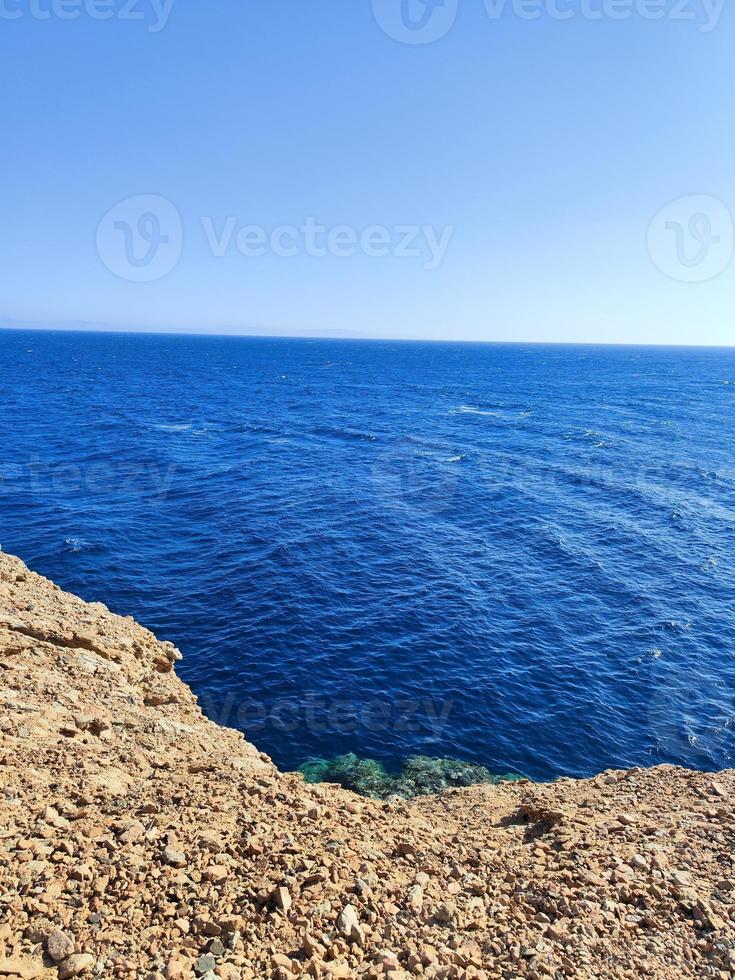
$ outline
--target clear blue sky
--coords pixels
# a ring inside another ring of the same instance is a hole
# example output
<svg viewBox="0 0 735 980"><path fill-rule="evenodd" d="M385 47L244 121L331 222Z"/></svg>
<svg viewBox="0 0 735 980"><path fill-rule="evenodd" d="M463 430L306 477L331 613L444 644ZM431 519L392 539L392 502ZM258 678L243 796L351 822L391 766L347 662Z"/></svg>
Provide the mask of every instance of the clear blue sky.
<svg viewBox="0 0 735 980"><path fill-rule="evenodd" d="M735 12L687 0L694 19L679 19L674 0L663 0L664 20L644 18L641 0L622 0L622 18L589 19L603 0L556 4L573 15L562 21L548 4L533 21L508 5L502 16L491 16L482 0L446 0L444 9L423 11L421 0L408 0L408 15L443 36L428 43L402 43L400 1L338 0L177 0L163 13L152 0L134 0L144 19L129 19L122 0L106 0L113 19L98 20L90 0L70 0L41 20L53 0L0 0L0 46L6 90L2 108L3 178L0 193L1 324L87 323L154 329L467 339L732 344L735 285L731 213L735 213ZM303 223L310 219L336 236L325 250L308 242ZM241 254L234 241L241 227L254 226L245 249L266 254ZM274 255L271 235L278 226L288 226L280 242L292 255ZM410 227L420 255L396 255ZM108 215L117 201L148 195L136 217L136 203ZM389 255L365 254L363 232L374 225L370 246ZM230 217L233 238L214 245ZM446 245L432 247L422 228ZM149 260L162 234L169 242ZM161 196L176 209L160 211ZM406 26L408 40L424 39Z"/></svg>

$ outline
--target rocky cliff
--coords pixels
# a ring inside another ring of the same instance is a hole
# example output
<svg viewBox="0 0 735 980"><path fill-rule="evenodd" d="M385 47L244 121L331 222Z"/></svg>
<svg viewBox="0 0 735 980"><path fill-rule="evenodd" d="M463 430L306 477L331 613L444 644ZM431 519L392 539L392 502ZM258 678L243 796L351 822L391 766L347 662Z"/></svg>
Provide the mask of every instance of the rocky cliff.
<svg viewBox="0 0 735 980"><path fill-rule="evenodd" d="M179 653L133 621L63 592L10 556L0 557L0 977L236 978L347 977L514 978L735 977L735 773L702 774L669 767L604 773L591 780L473 787L406 802L368 800L332 785L307 786L300 775L282 774L241 735L205 720L191 692L173 672Z"/></svg>

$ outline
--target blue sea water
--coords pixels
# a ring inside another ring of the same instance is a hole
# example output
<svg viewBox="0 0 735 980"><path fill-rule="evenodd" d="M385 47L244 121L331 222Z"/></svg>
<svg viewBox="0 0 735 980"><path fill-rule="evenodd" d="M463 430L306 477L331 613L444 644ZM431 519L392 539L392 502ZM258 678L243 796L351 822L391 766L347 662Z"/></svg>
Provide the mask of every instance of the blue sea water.
<svg viewBox="0 0 735 980"><path fill-rule="evenodd" d="M135 617L182 649L181 673L212 717L242 729L283 768L350 751L396 768L409 753L451 756L540 778L667 761L711 769L735 762L735 572L735 350L454 344L24 332L0 331L0 543L65 588Z"/></svg>

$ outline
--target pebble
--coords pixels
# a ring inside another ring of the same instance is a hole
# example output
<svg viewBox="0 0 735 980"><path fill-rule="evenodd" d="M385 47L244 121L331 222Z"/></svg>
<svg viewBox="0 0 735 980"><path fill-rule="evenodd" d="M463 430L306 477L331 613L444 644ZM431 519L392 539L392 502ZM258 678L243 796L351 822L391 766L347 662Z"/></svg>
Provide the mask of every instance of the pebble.
<svg viewBox="0 0 735 980"><path fill-rule="evenodd" d="M422 887L420 885L416 884L409 889L407 895L408 904L417 912L420 912L422 908L424 895Z"/></svg>
<svg viewBox="0 0 735 980"><path fill-rule="evenodd" d="M67 980L67 978L75 977L84 973L91 971L95 964L95 957L90 954L84 953L71 955L60 964L59 971L59 980Z"/></svg>
<svg viewBox="0 0 735 980"><path fill-rule="evenodd" d="M46 942L46 948L49 955L54 961L59 962L69 957L74 953L75 945L73 938L60 930L56 929L48 935Z"/></svg>
<svg viewBox="0 0 735 980"><path fill-rule="evenodd" d="M202 874L203 880L211 882L215 884L221 884L228 878L228 868L223 865L211 865L206 868Z"/></svg>
<svg viewBox="0 0 735 980"><path fill-rule="evenodd" d="M18 957L4 957L0 956L0 974L19 977L23 980L33 980L33 978L40 976L43 971L42 964Z"/></svg>
<svg viewBox="0 0 735 980"><path fill-rule="evenodd" d="M337 928L342 935L349 940L362 944L364 937L359 921L356 909L351 904L347 904L340 913L337 919Z"/></svg>
<svg viewBox="0 0 735 980"><path fill-rule="evenodd" d="M124 844L132 844L144 836L145 832L145 827L140 821L133 821L121 835L119 839Z"/></svg>
<svg viewBox="0 0 735 980"><path fill-rule="evenodd" d="M282 912L287 913L292 904L292 899L288 888L281 886L276 888L273 894L273 899L277 908L279 908Z"/></svg>
<svg viewBox="0 0 735 980"><path fill-rule="evenodd" d="M186 857L184 853L174 847L169 845L164 849L163 856L164 863L174 867L184 867L186 864Z"/></svg>
<svg viewBox="0 0 735 980"><path fill-rule="evenodd" d="M214 955L210 953L200 955L195 961L193 968L195 973L200 976L204 975L209 971L215 970L216 964L216 959Z"/></svg>
<svg viewBox="0 0 735 980"><path fill-rule="evenodd" d="M453 922L457 911L456 906L450 903L442 903L437 908L434 914L435 919L439 922L447 924Z"/></svg>

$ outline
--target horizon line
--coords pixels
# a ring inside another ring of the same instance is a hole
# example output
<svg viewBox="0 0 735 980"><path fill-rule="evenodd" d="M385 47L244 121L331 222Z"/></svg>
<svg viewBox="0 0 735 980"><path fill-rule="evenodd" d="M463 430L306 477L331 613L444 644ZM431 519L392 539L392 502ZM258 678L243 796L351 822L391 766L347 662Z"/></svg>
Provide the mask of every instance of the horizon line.
<svg viewBox="0 0 735 980"><path fill-rule="evenodd" d="M735 344L679 343L637 343L622 341L512 340L494 340L371 336L343 334L338 335L299 333L217 332L209 332L197 330L172 330L116 326L102 327L97 325L88 327L78 326L45 325L21 326L0 322L0 332L59 333L92 335L99 334L116 334L130 336L209 337L215 339L255 339L356 342L377 343L391 343L496 345L650 348L730 350L735 349Z"/></svg>

